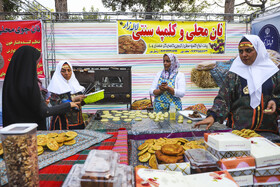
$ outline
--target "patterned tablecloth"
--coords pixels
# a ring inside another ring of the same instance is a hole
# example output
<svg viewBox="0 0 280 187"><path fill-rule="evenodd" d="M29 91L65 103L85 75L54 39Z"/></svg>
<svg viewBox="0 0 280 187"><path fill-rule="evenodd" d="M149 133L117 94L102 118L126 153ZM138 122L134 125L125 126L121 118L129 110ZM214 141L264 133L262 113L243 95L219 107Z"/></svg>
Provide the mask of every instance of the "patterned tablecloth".
<svg viewBox="0 0 280 187"><path fill-rule="evenodd" d="M77 140L76 147L72 147L71 150L68 150L69 154L67 155L66 151L61 151L59 155L52 155L52 157L50 153L40 155L38 159L39 159L39 168L43 168L39 170L40 186L41 187L47 186L45 187L53 186L51 187L61 186L66 178L73 165L78 163L83 164L90 150L95 149L109 150L113 150L120 153L121 159L121 163L128 164L127 145L127 130L120 131L116 130L109 130L105 131L106 133L84 130L74 130L79 133L81 139L85 138L88 140L84 140L83 143L78 143L83 141L82 140ZM7 183L7 179L3 181L3 176L1 172L2 185ZM45 134L50 131L38 131L38 134ZM91 139L89 135L96 138ZM47 160L51 159L52 161Z"/></svg>
<svg viewBox="0 0 280 187"><path fill-rule="evenodd" d="M188 118L184 117L183 123L178 123L177 119L179 115L177 112L176 119L177 120L171 121L167 118L163 120L156 122L152 119L148 118L144 118L143 117L141 121L137 121L133 118L131 122L127 122L122 119L118 121L113 121L112 118L107 120L109 122L102 122L99 120L94 120L90 121L86 128L86 129L91 130L117 129L126 129L128 132L129 139L141 140L142 139L157 138L169 136L170 138L177 137L185 137L202 136L206 132L228 132L232 130L224 125L219 123L215 123L211 126L210 130L206 130L206 125L202 126L199 128L194 128L194 126L197 121L192 121L192 123L187 123Z"/></svg>
<svg viewBox="0 0 280 187"><path fill-rule="evenodd" d="M129 164L134 167L138 165L144 165L150 167L148 162L144 162L144 163L139 161L138 157L138 153L140 152L138 149L139 146L145 142L145 140L129 140ZM190 138L185 138L190 141L196 140L200 140L204 138L202 137L188 137ZM163 136L162 138L164 138Z"/></svg>

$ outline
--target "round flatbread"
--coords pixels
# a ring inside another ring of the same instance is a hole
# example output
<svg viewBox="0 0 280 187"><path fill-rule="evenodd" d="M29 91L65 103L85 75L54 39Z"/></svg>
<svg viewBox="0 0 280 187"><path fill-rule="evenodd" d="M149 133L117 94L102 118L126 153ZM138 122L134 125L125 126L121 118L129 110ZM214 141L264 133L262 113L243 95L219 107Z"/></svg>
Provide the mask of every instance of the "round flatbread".
<svg viewBox="0 0 280 187"><path fill-rule="evenodd" d="M151 155L151 156L149 160L149 166L153 168L153 169L157 169L157 163L155 154Z"/></svg>
<svg viewBox="0 0 280 187"><path fill-rule="evenodd" d="M142 168L149 169L149 167L142 165L138 165L134 167L138 168Z"/></svg>
<svg viewBox="0 0 280 187"><path fill-rule="evenodd" d="M64 141L68 141L72 140L77 136L71 136L67 137Z"/></svg>
<svg viewBox="0 0 280 187"><path fill-rule="evenodd" d="M61 136L57 136L59 137L55 137L55 139L57 142L58 143L62 143L68 138Z"/></svg>
<svg viewBox="0 0 280 187"><path fill-rule="evenodd" d="M76 143L76 140L74 138L73 140L67 141L64 142L64 145L72 145Z"/></svg>
<svg viewBox="0 0 280 187"><path fill-rule="evenodd" d="M54 138L58 136L58 133L48 133L47 136L49 138Z"/></svg>
<svg viewBox="0 0 280 187"><path fill-rule="evenodd" d="M3 153L3 147L1 142L0 144L0 155L4 154Z"/></svg>
<svg viewBox="0 0 280 187"><path fill-rule="evenodd" d="M78 135L77 132L73 131L68 131L67 133L66 131L66 136L70 137L71 136L75 136L76 137Z"/></svg>
<svg viewBox="0 0 280 187"><path fill-rule="evenodd" d="M48 141L48 137L46 136L37 136L37 145L40 146L46 146L46 145Z"/></svg>
<svg viewBox="0 0 280 187"><path fill-rule="evenodd" d="M146 152L146 153L140 156L139 157L139 161L142 162L146 162L150 159L151 155L149 152Z"/></svg>
<svg viewBox="0 0 280 187"><path fill-rule="evenodd" d="M114 121L120 121L120 118L118 117L116 118L111 119Z"/></svg>
<svg viewBox="0 0 280 187"><path fill-rule="evenodd" d="M138 157L139 156L147 152L149 148L149 146L148 146L142 150L138 153Z"/></svg>
<svg viewBox="0 0 280 187"><path fill-rule="evenodd" d="M55 140L56 139L50 138L52 139L48 139L47 146L49 149L53 151L57 151L59 149L59 145L58 144Z"/></svg>
<svg viewBox="0 0 280 187"><path fill-rule="evenodd" d="M63 132L59 134L58 133L58 137L65 137L67 135L65 134L67 133Z"/></svg>
<svg viewBox="0 0 280 187"><path fill-rule="evenodd" d="M44 150L42 146L37 146L37 150L38 152L42 152Z"/></svg>
<svg viewBox="0 0 280 187"><path fill-rule="evenodd" d="M150 143L144 143L146 142L142 143L139 147L138 145L138 150L140 151L146 148L149 144Z"/></svg>
<svg viewBox="0 0 280 187"><path fill-rule="evenodd" d="M133 120L138 121L142 121L142 118L137 117Z"/></svg>

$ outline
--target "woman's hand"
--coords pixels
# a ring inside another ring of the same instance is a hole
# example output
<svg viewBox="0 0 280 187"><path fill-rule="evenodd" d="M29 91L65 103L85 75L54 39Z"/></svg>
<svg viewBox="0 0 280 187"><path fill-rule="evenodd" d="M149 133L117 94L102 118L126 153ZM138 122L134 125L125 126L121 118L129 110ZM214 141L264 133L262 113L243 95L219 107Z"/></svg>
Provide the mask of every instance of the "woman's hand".
<svg viewBox="0 0 280 187"><path fill-rule="evenodd" d="M80 102L85 98L87 97L84 95L76 95L78 96L74 96L72 99L73 102Z"/></svg>
<svg viewBox="0 0 280 187"><path fill-rule="evenodd" d="M201 121L197 122L194 126L194 127L198 127L199 129L200 125L207 125L206 130L208 130L213 124L215 120L214 119L212 116L210 116Z"/></svg>
<svg viewBox="0 0 280 187"><path fill-rule="evenodd" d="M70 102L71 109L72 108L76 108L74 107L79 108L79 106L80 102Z"/></svg>
<svg viewBox="0 0 280 187"><path fill-rule="evenodd" d="M265 114L271 115L271 114L275 113L276 109L276 105L275 101L271 100L268 102L267 108L262 112Z"/></svg>
<svg viewBox="0 0 280 187"><path fill-rule="evenodd" d="M167 83L166 82L162 82L164 83L161 83L160 88L160 90L165 91L167 91L169 87Z"/></svg>

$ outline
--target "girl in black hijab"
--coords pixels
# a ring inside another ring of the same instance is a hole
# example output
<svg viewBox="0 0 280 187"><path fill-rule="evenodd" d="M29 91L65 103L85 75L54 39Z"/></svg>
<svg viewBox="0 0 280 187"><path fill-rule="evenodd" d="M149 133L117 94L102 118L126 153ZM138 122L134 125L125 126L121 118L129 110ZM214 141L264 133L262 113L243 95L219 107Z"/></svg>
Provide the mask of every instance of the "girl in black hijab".
<svg viewBox="0 0 280 187"><path fill-rule="evenodd" d="M3 125L4 127L14 123L38 123L38 130L46 130L46 117L55 115L62 114L71 110L71 107L77 107L78 105L73 102L69 103L65 103L52 107L48 107L45 102L45 100L42 95L38 84L37 69L37 64L41 58L41 54L36 48L29 46L23 46L18 48L12 57L4 80L2 101L3 105Z"/></svg>

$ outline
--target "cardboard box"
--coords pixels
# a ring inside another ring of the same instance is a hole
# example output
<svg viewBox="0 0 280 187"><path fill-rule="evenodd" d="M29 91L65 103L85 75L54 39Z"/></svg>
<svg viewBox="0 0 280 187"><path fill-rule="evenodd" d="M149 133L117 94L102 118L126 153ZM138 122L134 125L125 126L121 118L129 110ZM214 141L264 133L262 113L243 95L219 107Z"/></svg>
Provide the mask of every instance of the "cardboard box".
<svg viewBox="0 0 280 187"><path fill-rule="evenodd" d="M250 140L247 139L234 134L229 132L224 132L226 133L204 133L204 139L207 144L208 145L214 149L218 151L250 151L251 149L251 144Z"/></svg>
<svg viewBox="0 0 280 187"><path fill-rule="evenodd" d="M242 175L244 176L239 176L233 177L233 178L239 186L248 186L253 185L254 181L253 183L253 175Z"/></svg>
<svg viewBox="0 0 280 187"><path fill-rule="evenodd" d="M227 170L231 175L231 176L235 177L247 175L254 175L255 168L256 168L255 164L255 160L254 157L250 156L246 156L248 157L239 157L227 158L219 160L218 163L220 170Z"/></svg>
<svg viewBox="0 0 280 187"><path fill-rule="evenodd" d="M180 172L170 171L157 170L141 168L136 168L135 171L136 187L154 186L165 187L174 187L172 186L181 187L199 187L203 186L212 187L238 187L238 185L235 181L230 175L227 171L220 171L204 173L191 175L184 175Z"/></svg>
<svg viewBox="0 0 280 187"><path fill-rule="evenodd" d="M238 185L243 186L253 185L253 177L255 170L255 160L253 157L249 156L245 157L235 157L222 159L218 161L219 168L222 170L227 170L231 175L237 183Z"/></svg>
<svg viewBox="0 0 280 187"><path fill-rule="evenodd" d="M213 148L206 143L206 149L217 158L220 159L228 158L237 157L243 157L250 156L250 151L219 151Z"/></svg>
<svg viewBox="0 0 280 187"><path fill-rule="evenodd" d="M250 139L252 142L251 148L252 147L251 151L251 155L255 158L256 162L256 166L257 168L267 166L279 165L280 163L280 147L267 139L263 137L253 137L255 138L250 138Z"/></svg>
<svg viewBox="0 0 280 187"><path fill-rule="evenodd" d="M275 175L271 176L254 176L254 186L263 185L275 185L279 186L280 182L280 175Z"/></svg>
<svg viewBox="0 0 280 187"><path fill-rule="evenodd" d="M269 176L276 175L280 175L280 165L275 166L261 167L255 169L255 174L253 175L258 176Z"/></svg>
<svg viewBox="0 0 280 187"><path fill-rule="evenodd" d="M188 159L187 159L185 154L182 156L184 156L184 160L185 162L180 163L164 164L158 164L158 159L157 161L157 165L159 170L173 171L177 171L183 173L181 174L187 175L191 174L190 163Z"/></svg>
<svg viewBox="0 0 280 187"><path fill-rule="evenodd" d="M188 183L184 186L187 187L235 187L239 186L229 173L226 171L217 171L215 172L210 172L197 174L189 175L184 176L187 180Z"/></svg>
<svg viewBox="0 0 280 187"><path fill-rule="evenodd" d="M187 182L188 183L181 172L169 171L158 170L141 168L135 168L135 179L136 187L156 186L165 187L169 187L173 186L180 187L186 187Z"/></svg>

